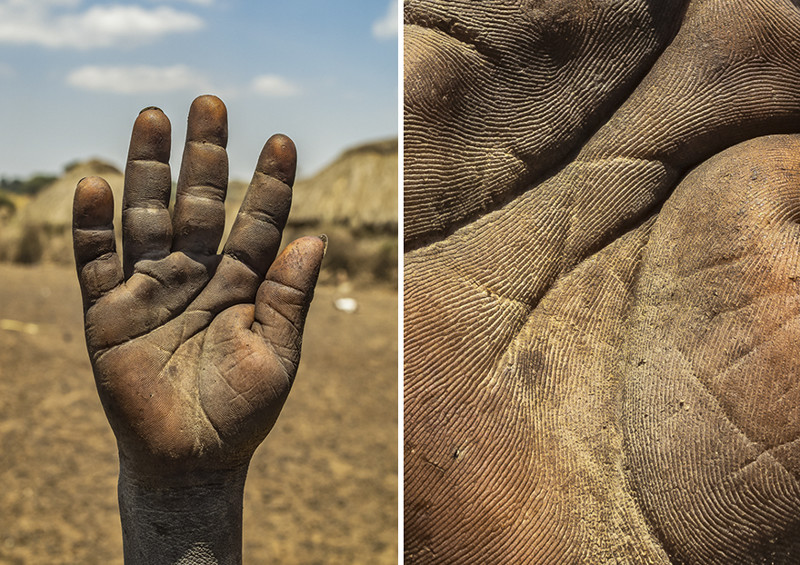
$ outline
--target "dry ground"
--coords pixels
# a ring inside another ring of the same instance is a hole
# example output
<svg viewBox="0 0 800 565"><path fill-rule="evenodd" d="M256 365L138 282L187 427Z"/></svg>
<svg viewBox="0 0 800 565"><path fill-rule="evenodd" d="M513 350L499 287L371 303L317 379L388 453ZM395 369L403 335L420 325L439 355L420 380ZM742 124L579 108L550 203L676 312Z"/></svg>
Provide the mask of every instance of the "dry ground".
<svg viewBox="0 0 800 565"><path fill-rule="evenodd" d="M397 292L385 287L357 288L348 294L359 300L360 310L354 314L339 313L331 302L343 292L332 287L319 288L309 316L300 371L294 389L274 430L257 452L251 466L245 494L244 557L246 563L369 564L397 563ZM121 537L116 502L117 449L96 394L83 340L80 296L72 269L52 266L24 267L0 264L0 320L12 320L36 325L26 326L0 321L0 564L121 563Z"/></svg>

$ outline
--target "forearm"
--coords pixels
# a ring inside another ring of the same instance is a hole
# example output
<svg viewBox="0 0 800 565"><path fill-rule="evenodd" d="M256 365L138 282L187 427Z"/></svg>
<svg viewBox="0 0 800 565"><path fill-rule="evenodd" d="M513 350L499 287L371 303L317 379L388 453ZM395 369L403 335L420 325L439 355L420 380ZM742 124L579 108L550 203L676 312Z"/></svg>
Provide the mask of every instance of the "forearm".
<svg viewBox="0 0 800 565"><path fill-rule="evenodd" d="M201 480L193 479L185 484L159 485L157 481L135 477L121 464L118 492L123 536L125 565L174 565L233 565L241 563L242 515L243 492L247 467L236 471L210 474Z"/></svg>

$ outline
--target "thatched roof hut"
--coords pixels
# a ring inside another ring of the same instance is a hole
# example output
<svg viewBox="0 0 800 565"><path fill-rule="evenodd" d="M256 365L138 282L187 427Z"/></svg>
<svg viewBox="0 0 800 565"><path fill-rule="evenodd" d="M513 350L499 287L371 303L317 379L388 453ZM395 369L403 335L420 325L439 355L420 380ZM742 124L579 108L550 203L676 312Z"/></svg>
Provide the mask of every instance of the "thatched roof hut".
<svg viewBox="0 0 800 565"><path fill-rule="evenodd" d="M338 158L311 177L297 180L293 190L293 201L288 223L290 228L302 229L319 227L328 231L333 225L352 231L364 229L396 236L398 225L398 139L367 143L344 151ZM234 221L247 187L246 183L235 181L230 183L226 203L226 236Z"/></svg>
<svg viewBox="0 0 800 565"><path fill-rule="evenodd" d="M354 229L366 228L376 231L396 233L398 224L398 139L392 139L362 145L345 151L342 155L311 178L298 180L295 187L292 211L289 222L293 225L335 224Z"/></svg>
<svg viewBox="0 0 800 565"><path fill-rule="evenodd" d="M47 261L70 263L73 255L71 238L72 206L75 188L80 179L89 176L101 176L109 182L114 193L115 207L115 225L119 227L123 182L123 175L115 166L95 159L68 167L62 176L43 189L0 230L0 259L28 263Z"/></svg>
<svg viewBox="0 0 800 565"><path fill-rule="evenodd" d="M112 165L98 159L94 159L89 161L75 164L69 167L62 176L41 191L22 212L22 217L27 224L38 226L71 226L72 218L72 207L75 188L80 180L87 176L102 176L110 185L114 193L115 213L115 224L118 224L121 207L122 192L124 179L121 171Z"/></svg>
<svg viewBox="0 0 800 565"><path fill-rule="evenodd" d="M333 226L352 232L364 229L392 236L396 235L398 223L397 215L398 141L394 139L365 144L345 151L342 155L311 178L298 180L295 185L293 206L289 222L290 228L311 229L318 227L327 231ZM72 261L71 225L72 203L75 187L81 178L92 175L103 176L113 188L115 204L115 225L118 237L120 233L123 174L113 166L98 160L93 160L69 167L64 175L45 188L4 225L0 226L0 260L28 262L49 261L67 263ZM233 181L230 185L226 208L226 232L230 229L246 189L246 183Z"/></svg>

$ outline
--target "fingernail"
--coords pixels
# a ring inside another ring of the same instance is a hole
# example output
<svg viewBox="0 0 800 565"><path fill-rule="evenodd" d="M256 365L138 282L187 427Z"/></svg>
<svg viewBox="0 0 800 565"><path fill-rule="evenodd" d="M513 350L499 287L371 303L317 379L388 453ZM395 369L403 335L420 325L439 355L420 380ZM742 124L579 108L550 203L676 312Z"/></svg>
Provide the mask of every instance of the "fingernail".
<svg viewBox="0 0 800 565"><path fill-rule="evenodd" d="M325 256L327 251L328 245L328 236L324 234L321 234L317 236L324 244L323 251L323 259Z"/></svg>
<svg viewBox="0 0 800 565"><path fill-rule="evenodd" d="M139 113L140 115L145 112L149 110L155 110L159 111L163 113L163 112L159 107L153 106L149 106L147 107L142 109Z"/></svg>

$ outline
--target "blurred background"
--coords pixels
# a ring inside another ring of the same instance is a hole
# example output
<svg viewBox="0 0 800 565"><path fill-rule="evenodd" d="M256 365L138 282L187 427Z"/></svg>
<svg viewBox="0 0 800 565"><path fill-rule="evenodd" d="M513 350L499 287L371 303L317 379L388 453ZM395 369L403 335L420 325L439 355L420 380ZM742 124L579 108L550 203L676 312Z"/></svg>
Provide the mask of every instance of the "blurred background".
<svg viewBox="0 0 800 565"><path fill-rule="evenodd" d="M73 270L70 232L72 194L78 179L91 174L103 175L114 189L118 228L124 163L132 123L141 108L155 104L166 112L173 124L173 177L177 176L189 104L198 94L217 93L228 105L231 180L226 207L230 227L264 140L278 130L293 138L298 148L298 179L285 241L299 235L326 233L331 241L307 325L302 360L295 385L278 423L253 460L245 492L244 562L317 563L395 563L397 559L397 0L308 0L247 2L234 0L136 0L113 2L70 0L0 0L0 237L0 563L121 563L121 537L116 498L117 463L115 442L97 397L84 344L80 296Z"/></svg>

